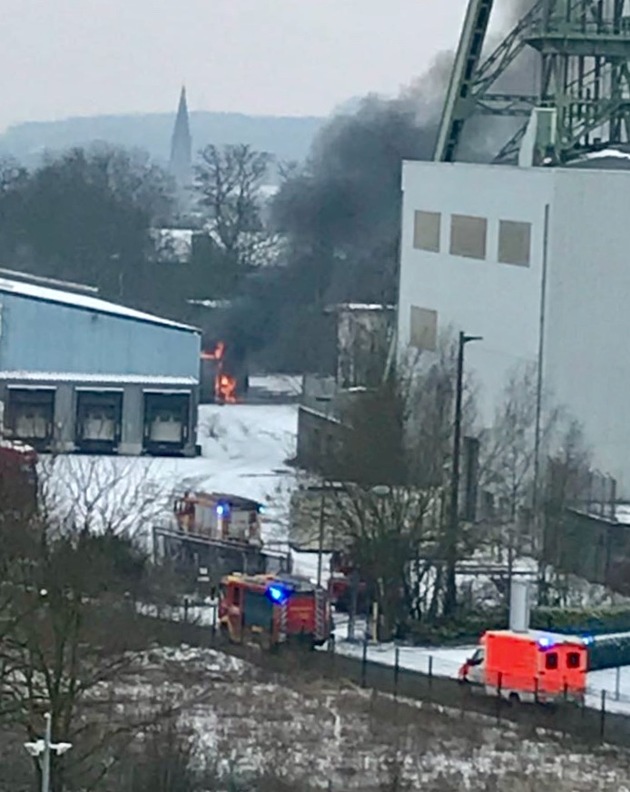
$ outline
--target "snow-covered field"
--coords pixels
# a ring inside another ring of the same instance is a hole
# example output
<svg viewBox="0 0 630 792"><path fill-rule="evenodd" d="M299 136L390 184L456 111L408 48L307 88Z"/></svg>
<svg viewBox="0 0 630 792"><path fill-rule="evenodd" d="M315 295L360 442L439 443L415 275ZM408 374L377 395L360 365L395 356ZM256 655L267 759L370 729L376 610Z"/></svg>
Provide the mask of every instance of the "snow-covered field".
<svg viewBox="0 0 630 792"><path fill-rule="evenodd" d="M264 527L265 538L272 540L285 535L290 493L295 483L295 472L285 464L294 455L297 425L297 407L292 405L202 405L199 418L199 441L203 454L196 458L179 458L63 456L43 460L42 467L51 503L65 516L82 522L89 521L94 525L112 523L117 527L134 530L170 516L172 494L189 489L223 492L255 499L268 505Z"/></svg>
<svg viewBox="0 0 630 792"><path fill-rule="evenodd" d="M137 656L133 668L111 688L101 691L111 701L113 695L136 706L154 703L157 689L163 698L179 702L181 727L193 728L199 759L217 760L224 771L271 771L293 790L324 789L341 792L387 789L425 789L440 792L510 789L515 792L629 792L630 754L610 747L581 751L549 733L529 730L528 734L505 722L499 728L491 718L402 701L396 704L389 698L322 680L305 681L298 676L280 679L263 669L211 650L186 648L155 649Z"/></svg>

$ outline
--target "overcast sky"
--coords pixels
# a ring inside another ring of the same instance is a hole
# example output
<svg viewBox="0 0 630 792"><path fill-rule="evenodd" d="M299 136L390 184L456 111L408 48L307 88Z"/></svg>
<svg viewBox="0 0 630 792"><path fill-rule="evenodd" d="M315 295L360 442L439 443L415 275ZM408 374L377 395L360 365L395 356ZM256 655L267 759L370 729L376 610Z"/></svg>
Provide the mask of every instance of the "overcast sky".
<svg viewBox="0 0 630 792"><path fill-rule="evenodd" d="M281 114L325 114L343 100L372 91L392 93L425 70L437 52L456 46L466 0L0 0L3 41L0 51L0 129L19 121L56 119L76 115L174 110L180 85L186 82L191 109L202 109Z"/></svg>

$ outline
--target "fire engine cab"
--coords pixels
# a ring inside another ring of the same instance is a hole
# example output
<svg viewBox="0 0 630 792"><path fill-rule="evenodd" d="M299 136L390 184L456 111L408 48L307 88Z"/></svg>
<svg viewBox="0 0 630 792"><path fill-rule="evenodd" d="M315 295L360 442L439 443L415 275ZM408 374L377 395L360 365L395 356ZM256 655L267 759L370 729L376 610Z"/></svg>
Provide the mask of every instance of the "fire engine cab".
<svg viewBox="0 0 630 792"><path fill-rule="evenodd" d="M219 623L232 642L239 643L258 643L268 649L285 643L298 643L311 648L322 645L331 635L331 614L327 595L324 589L313 584L306 578L282 574L278 575L257 575L251 576L235 573L225 577L221 584L219 606Z"/></svg>

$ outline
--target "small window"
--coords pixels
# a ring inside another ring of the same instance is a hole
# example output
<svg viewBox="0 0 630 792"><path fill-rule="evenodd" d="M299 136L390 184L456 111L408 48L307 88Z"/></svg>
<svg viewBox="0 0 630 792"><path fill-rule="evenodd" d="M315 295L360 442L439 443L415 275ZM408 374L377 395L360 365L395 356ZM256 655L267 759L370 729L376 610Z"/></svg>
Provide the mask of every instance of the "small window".
<svg viewBox="0 0 630 792"><path fill-rule="evenodd" d="M241 595L241 591L239 587L235 586L233 590L233 604L237 606L241 605L240 604Z"/></svg>
<svg viewBox="0 0 630 792"><path fill-rule="evenodd" d="M580 656L578 652L570 652L567 656L567 669L578 669L580 666Z"/></svg>
<svg viewBox="0 0 630 792"><path fill-rule="evenodd" d="M499 224L498 261L502 263L528 267L530 263L531 229L530 223L501 220Z"/></svg>
<svg viewBox="0 0 630 792"><path fill-rule="evenodd" d="M454 255L483 260L486 258L487 220L480 217L457 215L451 215L450 254Z"/></svg>
<svg viewBox="0 0 630 792"><path fill-rule="evenodd" d="M419 211L414 212L413 248L433 252L439 252L440 246L441 214L435 212Z"/></svg>
<svg viewBox="0 0 630 792"><path fill-rule="evenodd" d="M437 312L433 310L422 308L415 306L411 306L410 313L410 324L409 345L419 350L434 351L437 346Z"/></svg>
<svg viewBox="0 0 630 792"><path fill-rule="evenodd" d="M545 668L548 670L556 670L558 667L558 656L556 652L548 652L545 657Z"/></svg>

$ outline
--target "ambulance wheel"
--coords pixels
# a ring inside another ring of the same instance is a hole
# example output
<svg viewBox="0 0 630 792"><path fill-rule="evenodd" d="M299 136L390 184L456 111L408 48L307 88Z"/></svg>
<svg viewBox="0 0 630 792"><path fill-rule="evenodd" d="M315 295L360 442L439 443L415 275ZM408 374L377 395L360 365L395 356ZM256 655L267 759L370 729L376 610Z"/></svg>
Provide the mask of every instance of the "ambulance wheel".
<svg viewBox="0 0 630 792"><path fill-rule="evenodd" d="M512 705L516 705L520 704L520 699L519 694L513 691L509 695L508 700L511 706Z"/></svg>

